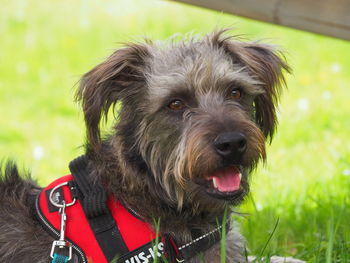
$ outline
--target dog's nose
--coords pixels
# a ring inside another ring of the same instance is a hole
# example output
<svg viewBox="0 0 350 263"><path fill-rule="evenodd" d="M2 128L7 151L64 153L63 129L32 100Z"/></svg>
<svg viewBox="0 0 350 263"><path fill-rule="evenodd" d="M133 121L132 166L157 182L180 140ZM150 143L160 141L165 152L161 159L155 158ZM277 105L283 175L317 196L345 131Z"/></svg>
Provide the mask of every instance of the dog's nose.
<svg viewBox="0 0 350 263"><path fill-rule="evenodd" d="M247 142L246 138L243 133L235 132L226 132L217 136L217 137L214 142L215 149L219 155L225 159L232 158L237 160L237 159L241 158L244 153L245 153L247 146Z"/></svg>

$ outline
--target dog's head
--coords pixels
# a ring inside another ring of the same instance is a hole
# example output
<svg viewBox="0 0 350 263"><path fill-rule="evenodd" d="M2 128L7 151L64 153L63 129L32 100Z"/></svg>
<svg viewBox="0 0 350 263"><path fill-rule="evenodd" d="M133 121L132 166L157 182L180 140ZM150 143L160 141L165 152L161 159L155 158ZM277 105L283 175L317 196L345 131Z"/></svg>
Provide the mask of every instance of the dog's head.
<svg viewBox="0 0 350 263"><path fill-rule="evenodd" d="M194 39L177 43L172 42L165 45L148 41L144 43L130 44L116 51L105 61L83 76L77 97L82 101L87 129L87 137L90 148L98 157L106 142L116 155L123 177L122 183L131 191L135 188L143 188L172 205L181 206L187 204L205 209L214 209L228 202L238 204L249 191L248 175L258 162L265 159L265 142L272 139L276 126L276 109L281 86L284 81L282 73L289 68L274 47L254 42L243 42L231 37L224 36L225 31L221 31L206 36L200 40ZM103 115L107 115L110 107L118 111L113 134L102 143L99 126Z"/></svg>

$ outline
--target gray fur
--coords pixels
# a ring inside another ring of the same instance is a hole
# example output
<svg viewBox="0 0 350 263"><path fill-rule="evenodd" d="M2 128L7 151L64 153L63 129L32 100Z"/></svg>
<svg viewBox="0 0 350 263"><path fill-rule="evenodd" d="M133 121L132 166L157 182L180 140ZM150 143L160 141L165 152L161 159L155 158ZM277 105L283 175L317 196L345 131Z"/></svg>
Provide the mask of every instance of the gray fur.
<svg viewBox="0 0 350 263"><path fill-rule="evenodd" d="M249 175L260 160L265 161L265 141L273 136L276 126L276 108L284 79L282 72L290 70L282 57L272 46L251 42L243 42L225 35L225 31L219 31L201 38L178 42L154 43L150 42L129 44L113 53L110 57L83 76L77 96L83 108L87 131L87 142L86 151L92 176L103 183L107 191L133 209L147 222L153 226L154 219L160 219L160 232L175 236L178 242L183 244L192 240L191 228L205 233L216 227L216 219L221 218L226 208L239 204L249 191ZM11 163L0 177L0 262L47 262L52 239L36 222L30 202L40 189L28 178L24 180L20 178L15 167ZM242 167L241 191L239 195L223 199L215 198L207 194L202 186L196 182L217 170L233 164ZM216 152L213 145L215 138L224 131L242 133L247 139L247 148L238 161L232 159L228 165ZM232 223L226 239L227 248L226 255L227 262L240 263L248 262L244 239L240 234L236 224ZM109 136L101 136L100 123L103 116L107 116L110 108L119 104L118 118ZM206 262L211 263L220 263L220 243L187 262L192 263ZM169 105L175 98L184 101L186 106L182 112L170 110ZM238 87L244 95L241 100L230 99L230 91ZM281 259L271 258L276 263ZM286 262L297 262L288 258Z"/></svg>

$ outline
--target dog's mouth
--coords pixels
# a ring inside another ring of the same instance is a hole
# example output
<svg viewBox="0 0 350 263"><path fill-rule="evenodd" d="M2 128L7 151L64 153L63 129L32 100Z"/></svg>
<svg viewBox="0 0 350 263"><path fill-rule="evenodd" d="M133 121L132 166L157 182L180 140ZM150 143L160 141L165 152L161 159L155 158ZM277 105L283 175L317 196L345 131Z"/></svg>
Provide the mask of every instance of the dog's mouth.
<svg viewBox="0 0 350 263"><path fill-rule="evenodd" d="M215 198L222 199L233 199L242 195L243 191L241 186L242 174L242 169L238 166L230 166L215 171L203 177L205 178L198 182L205 187L207 194Z"/></svg>

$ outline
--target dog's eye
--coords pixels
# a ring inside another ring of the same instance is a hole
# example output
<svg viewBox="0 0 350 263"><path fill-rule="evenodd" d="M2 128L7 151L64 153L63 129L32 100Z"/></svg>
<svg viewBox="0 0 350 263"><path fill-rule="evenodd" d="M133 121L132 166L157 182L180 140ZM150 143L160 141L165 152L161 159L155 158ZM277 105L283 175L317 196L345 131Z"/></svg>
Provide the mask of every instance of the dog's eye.
<svg viewBox="0 0 350 263"><path fill-rule="evenodd" d="M241 89L237 88L236 88L232 89L232 90L230 94L230 98L233 100L237 100L241 99L242 95L242 93Z"/></svg>
<svg viewBox="0 0 350 263"><path fill-rule="evenodd" d="M168 106L171 110L177 111L182 110L185 108L185 104L180 100L173 100L173 102L172 100Z"/></svg>

